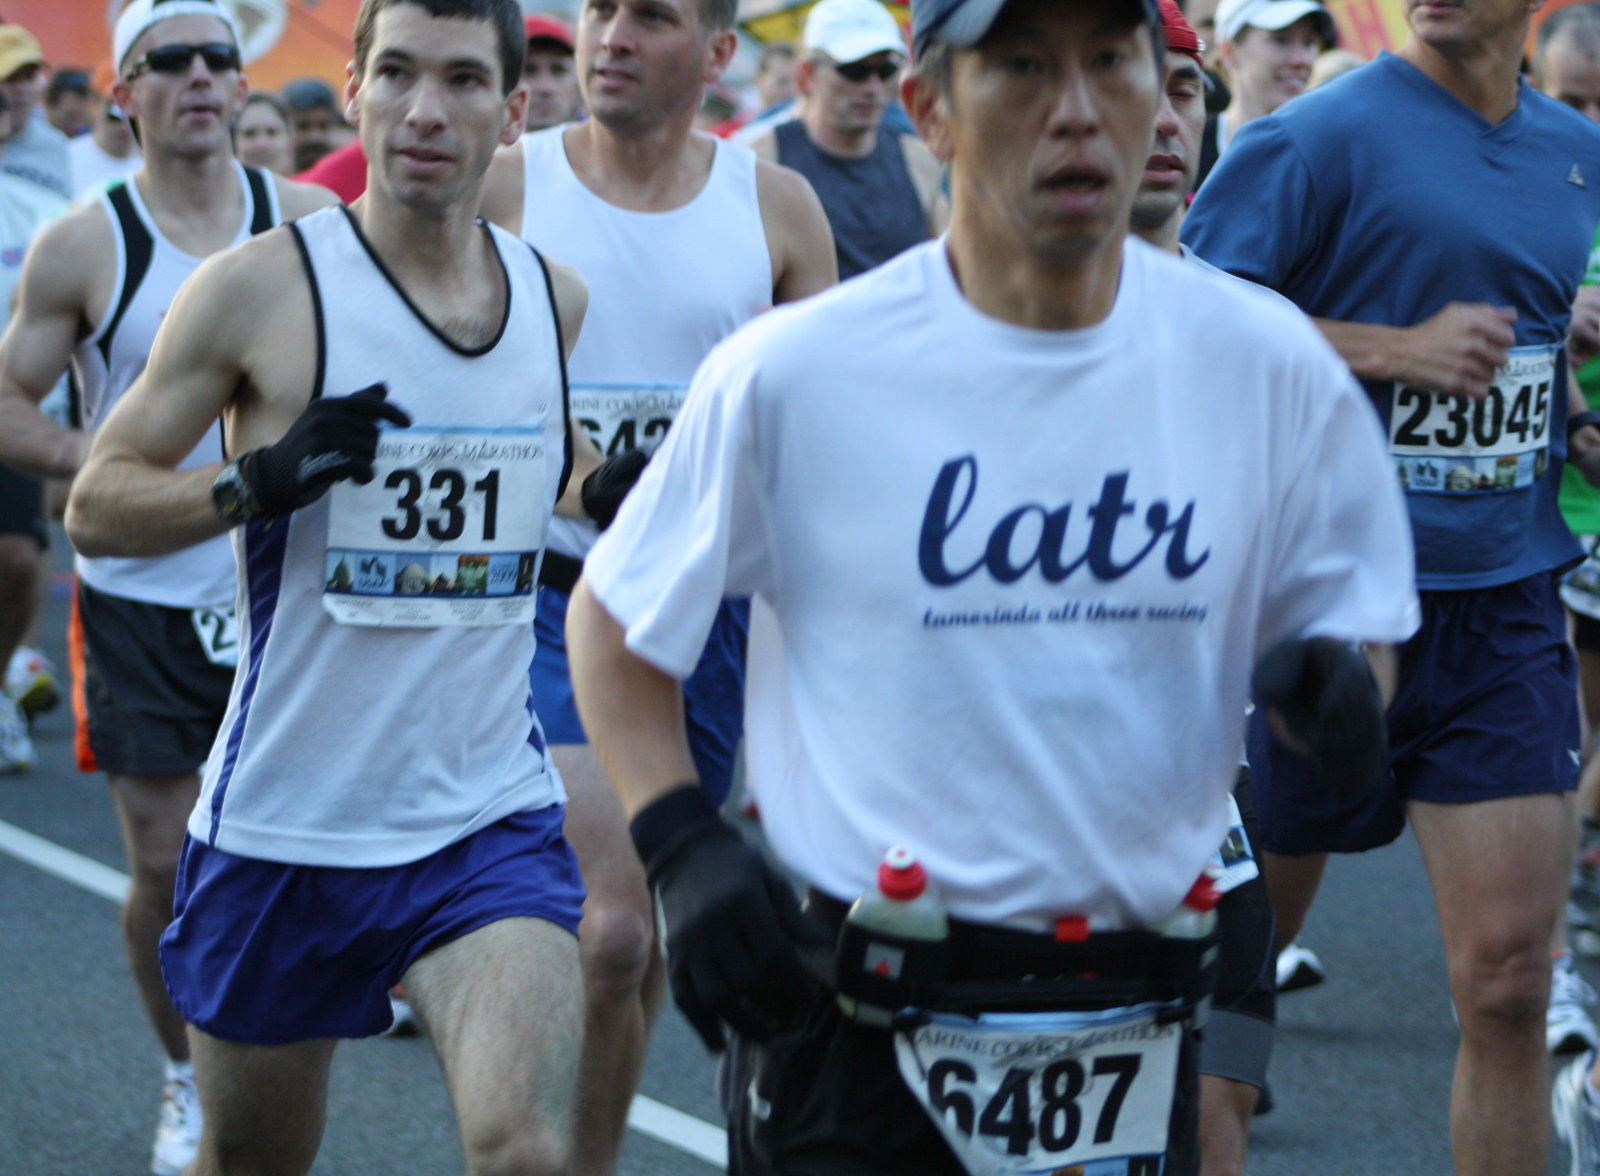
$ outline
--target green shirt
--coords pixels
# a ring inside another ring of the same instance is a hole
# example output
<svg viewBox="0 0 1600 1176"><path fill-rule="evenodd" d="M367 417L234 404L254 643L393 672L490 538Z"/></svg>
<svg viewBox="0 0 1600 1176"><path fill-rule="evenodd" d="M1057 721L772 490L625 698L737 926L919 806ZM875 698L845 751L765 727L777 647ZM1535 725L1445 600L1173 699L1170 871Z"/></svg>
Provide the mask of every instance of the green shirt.
<svg viewBox="0 0 1600 1176"><path fill-rule="evenodd" d="M1559 499L1561 511L1571 530L1578 535L1600 535L1600 490L1590 484L1571 464L1564 467ZM1600 356L1585 363L1575 374L1588 409L1600 409ZM1581 285L1600 285L1600 228L1597 228L1596 238Z"/></svg>

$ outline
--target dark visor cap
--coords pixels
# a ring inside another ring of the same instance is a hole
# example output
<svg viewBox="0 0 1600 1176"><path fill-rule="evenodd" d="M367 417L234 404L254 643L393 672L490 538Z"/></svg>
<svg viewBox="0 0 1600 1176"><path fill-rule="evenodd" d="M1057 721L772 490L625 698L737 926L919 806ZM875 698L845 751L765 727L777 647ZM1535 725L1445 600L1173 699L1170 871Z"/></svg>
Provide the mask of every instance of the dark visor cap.
<svg viewBox="0 0 1600 1176"><path fill-rule="evenodd" d="M919 56L929 42L937 40L957 49L971 48L983 39L1008 0L911 0L913 51ZM1157 0L1122 0L1136 21L1159 27L1162 23Z"/></svg>

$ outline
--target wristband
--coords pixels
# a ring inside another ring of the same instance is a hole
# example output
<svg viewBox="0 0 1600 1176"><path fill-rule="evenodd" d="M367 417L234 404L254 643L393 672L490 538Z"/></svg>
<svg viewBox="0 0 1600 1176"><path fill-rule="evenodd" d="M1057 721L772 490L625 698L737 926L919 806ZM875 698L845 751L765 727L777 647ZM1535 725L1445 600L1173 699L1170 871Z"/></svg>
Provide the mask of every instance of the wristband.
<svg viewBox="0 0 1600 1176"><path fill-rule="evenodd" d="M1575 414L1568 419L1566 430L1567 436L1569 440L1577 430L1590 425L1600 426L1600 411L1591 409Z"/></svg>
<svg viewBox="0 0 1600 1176"><path fill-rule="evenodd" d="M677 840L684 829L707 818L718 819L718 811L697 781L684 781L640 810L630 822L629 831L640 859L647 865L665 848Z"/></svg>

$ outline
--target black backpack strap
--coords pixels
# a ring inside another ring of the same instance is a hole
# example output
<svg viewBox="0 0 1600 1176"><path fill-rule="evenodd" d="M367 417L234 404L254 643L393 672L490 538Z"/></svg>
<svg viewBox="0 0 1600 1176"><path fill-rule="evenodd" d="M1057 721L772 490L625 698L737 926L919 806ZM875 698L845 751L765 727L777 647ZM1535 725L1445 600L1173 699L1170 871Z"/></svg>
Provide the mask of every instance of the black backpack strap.
<svg viewBox="0 0 1600 1176"><path fill-rule="evenodd" d="M270 182L260 170L245 165L243 169L251 197L253 212L249 231L252 236L260 234L275 226L276 222L269 186Z"/></svg>
<svg viewBox="0 0 1600 1176"><path fill-rule="evenodd" d="M154 239L135 209L125 180L110 186L107 197L118 222L124 255L124 270L120 299L97 345L106 364L110 365L110 351L116 330L126 313L148 271L153 257Z"/></svg>

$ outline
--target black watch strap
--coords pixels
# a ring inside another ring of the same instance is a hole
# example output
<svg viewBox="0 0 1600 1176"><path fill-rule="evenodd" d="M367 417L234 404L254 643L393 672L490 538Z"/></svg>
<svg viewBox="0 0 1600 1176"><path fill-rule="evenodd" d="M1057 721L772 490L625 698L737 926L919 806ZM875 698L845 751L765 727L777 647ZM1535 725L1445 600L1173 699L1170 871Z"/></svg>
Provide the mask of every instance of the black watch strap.
<svg viewBox="0 0 1600 1176"><path fill-rule="evenodd" d="M1589 425L1595 425L1600 426L1600 411L1591 409L1572 415L1567 422L1567 435L1569 439L1577 430Z"/></svg>

